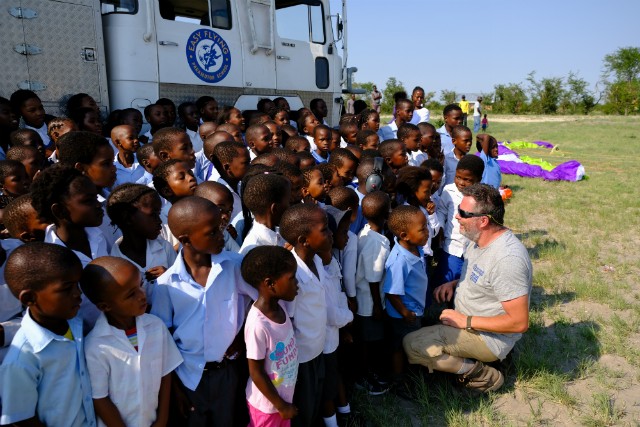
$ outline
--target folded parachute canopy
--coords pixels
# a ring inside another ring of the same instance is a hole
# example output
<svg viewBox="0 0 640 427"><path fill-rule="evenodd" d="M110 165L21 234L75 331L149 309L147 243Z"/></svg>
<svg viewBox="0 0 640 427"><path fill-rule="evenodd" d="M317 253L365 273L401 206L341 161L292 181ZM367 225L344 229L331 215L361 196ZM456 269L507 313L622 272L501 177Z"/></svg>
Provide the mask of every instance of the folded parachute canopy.
<svg viewBox="0 0 640 427"><path fill-rule="evenodd" d="M536 178L540 178L548 180L579 181L585 177L585 169L578 161L574 160L568 161L554 167L552 164L541 159L537 159L527 156L521 156L512 149L521 148L538 148L557 149L557 147L548 142L540 141L530 142L518 141L510 142L498 142L498 156L497 160L503 174L513 174L525 177Z"/></svg>

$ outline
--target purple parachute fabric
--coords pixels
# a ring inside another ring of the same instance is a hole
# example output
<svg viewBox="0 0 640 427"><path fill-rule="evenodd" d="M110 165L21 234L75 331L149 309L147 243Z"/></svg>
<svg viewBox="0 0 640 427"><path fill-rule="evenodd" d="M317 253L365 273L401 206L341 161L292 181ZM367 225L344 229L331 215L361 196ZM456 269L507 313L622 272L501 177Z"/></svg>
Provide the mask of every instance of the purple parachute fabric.
<svg viewBox="0 0 640 427"><path fill-rule="evenodd" d="M560 180L574 182L583 179L585 174L584 168L578 161L574 160L568 161L557 166L553 170L548 171L537 165L524 163L516 152L504 146L502 142L498 142L498 152L499 156L497 160L503 174L513 174L525 177L536 178L541 178L546 180L555 181ZM554 147L551 143L540 141L533 142L542 147L550 149Z"/></svg>

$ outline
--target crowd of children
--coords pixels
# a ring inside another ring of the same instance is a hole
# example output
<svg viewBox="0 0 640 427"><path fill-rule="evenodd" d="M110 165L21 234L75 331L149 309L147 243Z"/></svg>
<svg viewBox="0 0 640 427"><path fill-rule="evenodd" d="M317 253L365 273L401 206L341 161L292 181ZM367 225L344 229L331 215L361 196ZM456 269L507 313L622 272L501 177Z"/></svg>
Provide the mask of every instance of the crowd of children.
<svg viewBox="0 0 640 427"><path fill-rule="evenodd" d="M0 97L0 344L0 424L67 426L233 426L344 425L358 420L348 401L354 385L372 396L403 388L407 370L401 342L406 334L438 321L431 295L436 286L460 277L466 240L457 221L463 188L482 181L498 187L501 179L495 137L476 134L479 155L470 155L472 132L462 124L461 108L453 103L444 109L444 126L436 130L422 104L424 90L416 87L411 99L397 98L394 121L380 128L380 114L373 108L342 116L336 130L326 125L326 101L316 98L308 107L292 112L286 98L261 99L255 111L243 112L206 96L177 106L166 97L143 109L149 128L143 135L143 114L135 108L113 111L103 124L97 104L87 93L70 97L65 117L48 117L36 93L20 89L8 99Z"/></svg>

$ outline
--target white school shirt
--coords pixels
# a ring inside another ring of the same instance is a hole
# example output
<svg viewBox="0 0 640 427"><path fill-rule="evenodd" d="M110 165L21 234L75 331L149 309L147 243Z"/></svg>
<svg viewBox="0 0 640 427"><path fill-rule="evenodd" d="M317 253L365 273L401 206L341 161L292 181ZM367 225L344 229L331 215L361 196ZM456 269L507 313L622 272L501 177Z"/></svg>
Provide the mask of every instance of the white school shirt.
<svg viewBox="0 0 640 427"><path fill-rule="evenodd" d="M378 134L381 143L386 140L391 139L396 139L397 135L398 127L394 119L392 122L384 126L379 129Z"/></svg>
<svg viewBox="0 0 640 427"><path fill-rule="evenodd" d="M106 242L107 247L107 251L110 251L113 245L118 238L122 236L121 230L117 227L111 224L111 220L107 213L106 207L107 201L105 197L98 193L97 198L98 202L102 205L102 208L104 213L101 225L97 228L101 231Z"/></svg>
<svg viewBox="0 0 640 427"><path fill-rule="evenodd" d="M58 158L57 157L57 152L54 150L50 156L49 155L48 160L51 164L55 164L59 162Z"/></svg>
<svg viewBox="0 0 640 427"><path fill-rule="evenodd" d="M131 167L128 168L123 165L118 158L117 150L114 159L114 164L116 168L116 180L112 188L125 183L136 183L143 176L146 171L142 165L138 162L136 157L134 153L134 161Z"/></svg>
<svg viewBox="0 0 640 427"><path fill-rule="evenodd" d="M203 149L196 152L195 156L196 160L196 165L195 169L198 171L200 180L204 182L208 180L208 178L206 175L209 167L211 163L206 157L204 153ZM217 175L217 170L215 172Z"/></svg>
<svg viewBox="0 0 640 427"><path fill-rule="evenodd" d="M225 229L223 232L225 245L224 243L224 250L232 252L239 253L240 251L240 247L237 242L233 239L227 230Z"/></svg>
<svg viewBox="0 0 640 427"><path fill-rule="evenodd" d="M89 257L80 251L72 250L78 257L82 265L83 269L94 259L104 256L108 256L109 252L105 238L102 232L98 227L88 227L84 229L90 245L91 257ZM100 313L97 307L82 292L82 303L77 316L83 318L84 328L85 332L89 332L93 327ZM60 239L56 233L57 228L53 223L46 228L44 242L55 244L66 247L66 244Z"/></svg>
<svg viewBox="0 0 640 427"><path fill-rule="evenodd" d="M420 150L420 149L416 150L418 151L408 152L408 165L411 166L415 166L420 167L421 163L428 159L428 155Z"/></svg>
<svg viewBox="0 0 640 427"><path fill-rule="evenodd" d="M148 131L144 133L144 136L148 138L147 144L152 143L153 139L153 135L151 133L149 129Z"/></svg>
<svg viewBox="0 0 640 427"><path fill-rule="evenodd" d="M293 302L286 304L287 311L292 318L298 350L298 357L299 363L305 363L310 361L322 354L326 338L327 310L325 288L322 284L326 279L326 275L322 261L316 254L313 259L319 278L315 275L298 255L295 250L291 251L297 263L296 277L298 281L298 294Z"/></svg>
<svg viewBox="0 0 640 427"><path fill-rule="evenodd" d="M85 362L82 320L76 317L67 321L71 330L74 340L55 334L34 321L27 310L9 351L0 369L0 394L2 398L2 414L0 421L2 425L16 423L34 416L47 426L84 427L96 426L89 376Z"/></svg>
<svg viewBox="0 0 640 427"><path fill-rule="evenodd" d="M194 151L197 152L201 151L203 148L203 141L200 136L199 131L198 129L194 131L190 130L187 127L185 130L191 141L193 148Z"/></svg>
<svg viewBox="0 0 640 427"><path fill-rule="evenodd" d="M242 217L242 204L240 195L240 183L238 183L238 188L234 189L221 177L220 177L215 181L221 184L228 188L231 192L233 197L233 210L231 214L230 222L233 224L235 220L237 221L236 217L238 216Z"/></svg>
<svg viewBox="0 0 640 427"><path fill-rule="evenodd" d="M265 246L269 245L274 246L279 246L283 247L285 243L284 239L280 236L278 232L270 229L264 225L254 220L251 230L248 233L239 251L240 254L245 255L252 249L258 246Z"/></svg>
<svg viewBox="0 0 640 427"><path fill-rule="evenodd" d="M324 266L326 278L322 283L325 290L325 296L327 308L326 336L323 350L323 354L331 354L337 350L339 343L339 329L353 321L353 314L348 307L347 298L341 288L341 281L342 277L338 261L333 256L331 262Z"/></svg>
<svg viewBox="0 0 640 427"><path fill-rule="evenodd" d="M317 148L317 146L315 143L313 136L308 135L304 135L305 138L309 141L310 145L310 152L314 152Z"/></svg>
<svg viewBox="0 0 640 427"><path fill-rule="evenodd" d="M172 203L162 197L161 196L162 205L160 213L160 218L162 223L162 227L161 231L160 236L167 241L174 247L180 243L178 239L174 236L170 229L168 225L168 217L169 211L172 207Z"/></svg>
<svg viewBox="0 0 640 427"><path fill-rule="evenodd" d="M198 284L188 272L181 252L172 266L158 278L153 297L151 313L159 317L170 330L184 361L176 370L178 377L188 389L195 390L200 382L206 362L222 362L226 351L242 328L248 305L247 295L253 299L253 295L248 295L248 288L253 289L256 300L258 293L243 280L240 272L241 256L227 251L223 251L219 254L211 255L211 267L205 287Z"/></svg>
<svg viewBox="0 0 640 427"><path fill-rule="evenodd" d="M117 240L111 250L111 256L123 258L129 261L136 266L140 272L144 283L144 287L148 300L152 301L153 291L156 285L156 280L148 281L145 277L144 273L151 268L158 266L162 266L168 268L173 265L177 257L177 255L172 245L160 236L154 240L147 240L145 256L146 262L144 268L122 253L119 247L123 239L122 237Z"/></svg>
<svg viewBox="0 0 640 427"><path fill-rule="evenodd" d="M25 124L24 128L33 130L38 133L42 140L45 148L52 148L50 147L56 148L53 146L53 142L50 138L48 134L48 127L46 123L44 123L40 128L36 128Z"/></svg>
<svg viewBox="0 0 640 427"><path fill-rule="evenodd" d="M463 197L462 193L458 189L454 182L444 187L444 189L437 204L436 211L440 226L443 227L445 240L444 241L443 248L447 253L458 257L462 257L465 245L470 241L460 233L459 223L455 218L459 206Z"/></svg>
<svg viewBox="0 0 640 427"><path fill-rule="evenodd" d="M23 314L23 307L19 300L12 293L7 284L4 276L4 272L6 264L6 260L0 267L0 324L4 330L4 342L0 342L0 364L8 351L12 340L19 328ZM6 239L0 240L0 244L5 251L7 259L16 248L23 244L19 239Z"/></svg>
<svg viewBox="0 0 640 427"><path fill-rule="evenodd" d="M182 363L182 358L169 332L160 319L150 314L143 314L136 318L136 325L138 344L137 352L124 331L109 324L105 315L101 313L94 328L86 338L85 355L91 383L93 399L99 399L108 397L116 407L125 425L130 426L149 426L156 420L159 394L162 377L169 374ZM103 427L107 425L98 417L98 426Z"/></svg>
<svg viewBox="0 0 640 427"><path fill-rule="evenodd" d="M414 109L413 115L412 118L409 123L416 125L419 123L425 122L429 122L430 116L430 111L425 107L423 107L418 109Z"/></svg>
<svg viewBox="0 0 640 427"><path fill-rule="evenodd" d="M149 185L152 184L153 180L153 175L147 171L145 169L142 175L135 183L147 186L151 186ZM154 188L153 186L150 187Z"/></svg>
<svg viewBox="0 0 640 427"><path fill-rule="evenodd" d="M351 231L348 231L348 242L343 250L332 249L333 256L337 258L342 270L343 281L343 285L346 293L349 298L356 297L356 271L358 247L358 238L356 234Z"/></svg>
<svg viewBox="0 0 640 427"><path fill-rule="evenodd" d="M383 309L384 307L384 294L382 290L382 285L385 273L385 264L391 250L389 240L384 235L372 230L369 224L366 224L358 236L358 255L356 271L356 294L358 309L357 314L361 316L368 317L372 316L373 312L373 300L371 290L369 284L379 282L379 291L381 298Z"/></svg>

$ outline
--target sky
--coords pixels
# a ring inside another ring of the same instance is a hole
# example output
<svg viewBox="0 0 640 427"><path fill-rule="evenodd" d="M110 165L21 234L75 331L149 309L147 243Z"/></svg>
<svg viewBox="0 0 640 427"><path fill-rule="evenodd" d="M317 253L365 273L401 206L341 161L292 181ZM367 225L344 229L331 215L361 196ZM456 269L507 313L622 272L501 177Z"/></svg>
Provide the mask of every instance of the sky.
<svg viewBox="0 0 640 427"><path fill-rule="evenodd" d="M375 82L382 91L388 78L393 76L403 83L408 92L418 84L428 91L439 91L443 89L454 90L459 94L492 92L495 84L525 82L529 72L536 70L536 77L566 77L571 70L595 87L603 71L603 57L621 47L640 46L640 0L487 0L483 1L419 0L347 0L348 42L348 65L358 67L355 82ZM340 0L331 0L332 13L340 12L341 4Z"/></svg>

